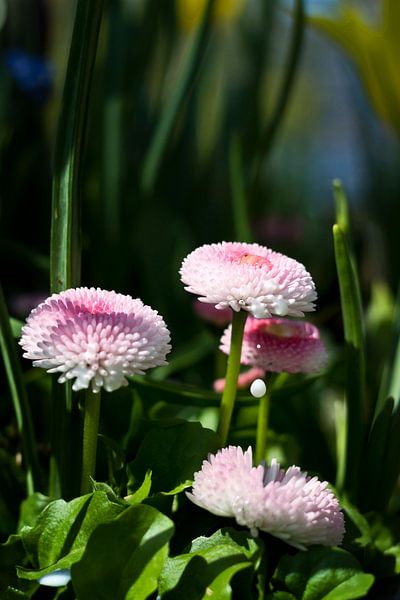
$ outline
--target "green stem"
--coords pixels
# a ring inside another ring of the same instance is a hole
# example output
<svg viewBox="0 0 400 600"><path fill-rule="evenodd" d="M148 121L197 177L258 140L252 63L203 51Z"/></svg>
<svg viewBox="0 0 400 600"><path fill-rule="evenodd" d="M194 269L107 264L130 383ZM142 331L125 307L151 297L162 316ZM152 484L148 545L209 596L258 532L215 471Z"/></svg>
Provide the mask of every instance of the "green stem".
<svg viewBox="0 0 400 600"><path fill-rule="evenodd" d="M10 390L18 427L22 440L23 455L26 464L27 478L27 494L29 495L41 489L40 481L41 481L39 464L36 447L34 431L31 412L23 382L21 370L10 325L8 313L1 286L0 287L0 346Z"/></svg>
<svg viewBox="0 0 400 600"><path fill-rule="evenodd" d="M230 350L227 367L224 392L222 396L220 408L220 414L218 430L222 446L226 445L229 429L236 397L237 386L237 382L240 370L240 364L242 344L244 328L247 316L247 311L233 312Z"/></svg>
<svg viewBox="0 0 400 600"><path fill-rule="evenodd" d="M78 0L64 89L55 149L52 204L50 263L50 286L52 292L58 292L79 285L80 277L80 201L81 179L83 167L82 154L85 140L89 95L97 48L103 4L103 0ZM53 445L53 458L51 464L50 486L49 495L54 496L61 495L65 498L73 495L70 484L71 467L70 454L65 450L73 444L72 433L73 424L72 409L72 396L70 384L64 384L61 392L53 387L52 407L53 413L52 419L53 427L51 438Z"/></svg>
<svg viewBox="0 0 400 600"><path fill-rule="evenodd" d="M271 393L275 379L275 375L270 375L266 381L266 393L260 398L259 405L257 423L256 441L255 460L255 464L258 464L265 459L266 443L267 438Z"/></svg>
<svg viewBox="0 0 400 600"><path fill-rule="evenodd" d="M100 408L100 393L94 393L88 388L86 398L84 416L83 442L82 459L81 495L91 492L91 478L94 478L96 465L97 443L98 430L99 426Z"/></svg>

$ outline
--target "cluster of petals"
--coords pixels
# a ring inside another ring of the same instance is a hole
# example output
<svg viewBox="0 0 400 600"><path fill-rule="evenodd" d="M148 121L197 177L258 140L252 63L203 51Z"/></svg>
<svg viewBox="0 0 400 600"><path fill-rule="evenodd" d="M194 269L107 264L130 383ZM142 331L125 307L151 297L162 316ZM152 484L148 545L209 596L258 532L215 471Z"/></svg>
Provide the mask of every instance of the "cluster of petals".
<svg viewBox="0 0 400 600"><path fill-rule="evenodd" d="M170 349L170 334L161 316L138 299L111 291L84 287L68 290L51 296L31 312L23 329L20 343L25 352L23 357L33 360L33 365L44 368L50 373L60 373L59 383L74 379L73 387L75 391L91 387L94 392L98 392L103 386L106 391L113 391L128 383L126 377L138 374L143 374L146 369L165 364L165 358Z"/></svg>
<svg viewBox="0 0 400 600"><path fill-rule="evenodd" d="M285 316L304 316L305 312L314 310L316 297L315 285L310 275L302 264L293 259L258 244L234 242L223 242L201 246L189 254L182 263L180 274L186 290L198 296L200 301L215 305L218 310L229 307L235 311L246 310L257 318L266 318L272 315Z"/></svg>
<svg viewBox="0 0 400 600"><path fill-rule="evenodd" d="M238 524L248 527L254 537L260 529L301 550L313 545L335 546L341 544L344 533L344 518L337 499L328 488L328 483L319 481L317 477L311 477L294 465L286 471L281 469L275 458L268 469L261 465L254 467L252 463L252 452L251 448L244 452L240 447L229 446L212 455L204 462L200 471L195 474L192 491L186 495L197 505L216 515L234 518Z"/></svg>
<svg viewBox="0 0 400 600"><path fill-rule="evenodd" d="M280 318L256 319L249 317L246 322L243 339L241 359L241 364L250 365L259 369L272 372L305 373L317 372L325 367L327 360L327 354L324 343L320 338L319 330L311 323ZM224 353L229 354L231 335L231 326L229 326L222 335L220 348Z"/></svg>

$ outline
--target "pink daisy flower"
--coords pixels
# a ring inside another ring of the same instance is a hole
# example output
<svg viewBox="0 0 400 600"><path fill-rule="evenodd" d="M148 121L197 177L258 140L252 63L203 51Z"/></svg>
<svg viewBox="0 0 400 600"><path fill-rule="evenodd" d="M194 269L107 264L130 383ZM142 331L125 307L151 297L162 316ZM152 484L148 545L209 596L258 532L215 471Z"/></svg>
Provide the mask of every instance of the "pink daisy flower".
<svg viewBox="0 0 400 600"><path fill-rule="evenodd" d="M143 374L146 369L166 364L165 358L170 349L170 334L162 318L152 309L137 299L111 291L83 287L54 294L32 311L23 329L20 344L25 351L24 357L33 360L33 365L44 368L50 373L61 373L58 380L61 384L68 380L74 379L73 387L75 391L91 387L94 392L99 392L102 387L107 391L113 391L127 384L126 377L136 374Z"/></svg>
<svg viewBox="0 0 400 600"><path fill-rule="evenodd" d="M270 466L266 469L264 479L264 491L263 498L256 524L257 528L283 540L294 547L305 550L307 546L316 545L332 546L339 545L342 541L344 533L344 518L337 499L329 489L326 481L320 482L317 477L309 477L306 472L300 471L299 467L293 466L286 471L282 469L277 461L273 459Z"/></svg>
<svg viewBox="0 0 400 600"><path fill-rule="evenodd" d="M254 508L257 501L261 502L262 498L264 469L261 465L257 467L252 467L252 451L250 447L244 453L241 447L230 446L218 451L216 455L209 455L208 460L203 461L201 470L195 473L192 489L192 493L186 492L187 496L192 502L216 515L235 518L238 524L254 528L253 520L256 518L257 514ZM249 495L249 490L253 491L253 496Z"/></svg>
<svg viewBox="0 0 400 600"><path fill-rule="evenodd" d="M281 539L293 546L304 551L309 545L320 544L326 546L340 545L344 534L344 518L337 499L327 487L328 482L321 482L315 477L311 478L297 467L293 466L286 471L280 469L280 465L274 459L268 469L261 465L253 468L251 447L245 452L239 447L229 446L204 461L201 470L194 475L192 493L187 493L188 498L199 506L216 515L236 518L237 524L247 526L255 537L259 529Z"/></svg>
<svg viewBox="0 0 400 600"><path fill-rule="evenodd" d="M243 339L241 359L241 363L247 365L272 372L304 373L320 371L326 365L327 359L327 354L324 344L320 338L319 330L310 323L277 318L263 319L256 319L249 317L246 322ZM229 354L231 334L231 326L229 326L222 335L220 348L224 353Z"/></svg>
<svg viewBox="0 0 400 600"><path fill-rule="evenodd" d="M301 263L260 245L235 242L224 242L216 244L204 245L191 252L183 261L180 272L186 290L199 296L200 301L216 305L217 309L231 308L235 311L246 310L257 318L266 318L273 314L281 316L303 316L305 312L314 310L316 297L315 287L312 278Z"/></svg>

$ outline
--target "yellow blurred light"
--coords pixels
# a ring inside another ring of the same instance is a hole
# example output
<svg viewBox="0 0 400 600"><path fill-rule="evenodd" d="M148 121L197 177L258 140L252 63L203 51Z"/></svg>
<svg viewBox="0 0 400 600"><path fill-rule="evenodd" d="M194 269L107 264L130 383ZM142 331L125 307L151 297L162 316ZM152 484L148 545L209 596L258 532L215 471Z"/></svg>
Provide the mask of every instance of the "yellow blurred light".
<svg viewBox="0 0 400 600"><path fill-rule="evenodd" d="M179 24L182 29L189 31L197 27L200 22L206 7L207 0L176 0L177 12ZM233 21L239 16L244 5L244 0L215 0L212 17L212 21L216 25Z"/></svg>
<svg viewBox="0 0 400 600"><path fill-rule="evenodd" d="M335 18L319 16L307 18L309 23L335 40L350 57L356 68L373 105L378 115L394 129L400 137L400 74L399 63L400 41L399 29L400 19L400 0L382 0L380 20L375 24L368 21L363 11L354 4L347 1L340 4L339 15Z"/></svg>

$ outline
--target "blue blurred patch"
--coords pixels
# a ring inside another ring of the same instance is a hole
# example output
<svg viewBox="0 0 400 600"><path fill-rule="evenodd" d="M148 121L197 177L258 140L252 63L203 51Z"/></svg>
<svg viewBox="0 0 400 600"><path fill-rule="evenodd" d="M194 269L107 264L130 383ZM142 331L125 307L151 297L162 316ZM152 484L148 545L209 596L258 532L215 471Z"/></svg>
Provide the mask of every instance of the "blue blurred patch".
<svg viewBox="0 0 400 600"><path fill-rule="evenodd" d="M48 61L18 49L9 49L4 52L3 56L5 64L10 76L15 80L20 89L27 93L36 101L45 101L51 92L54 78L54 68Z"/></svg>

